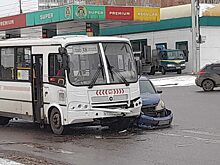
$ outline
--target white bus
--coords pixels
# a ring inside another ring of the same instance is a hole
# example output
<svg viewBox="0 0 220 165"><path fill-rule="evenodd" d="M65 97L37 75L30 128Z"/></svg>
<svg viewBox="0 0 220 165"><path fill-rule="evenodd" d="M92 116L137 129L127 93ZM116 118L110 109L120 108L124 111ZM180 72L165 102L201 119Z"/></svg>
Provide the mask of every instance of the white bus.
<svg viewBox="0 0 220 165"><path fill-rule="evenodd" d="M19 118L33 121L42 125L49 124L54 134L62 134L66 125L87 125L98 124L115 128L123 128L128 127L129 123L140 114L141 106L141 102L136 67L131 47L129 40L115 37L98 37L76 36L64 36L47 39L8 39L0 41L0 125L5 125L13 118Z"/></svg>

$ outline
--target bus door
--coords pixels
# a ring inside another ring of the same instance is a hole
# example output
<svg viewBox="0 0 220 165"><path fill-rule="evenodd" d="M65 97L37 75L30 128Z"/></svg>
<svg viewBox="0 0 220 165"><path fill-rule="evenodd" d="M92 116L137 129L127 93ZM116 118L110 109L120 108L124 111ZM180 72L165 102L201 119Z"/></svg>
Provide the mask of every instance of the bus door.
<svg viewBox="0 0 220 165"><path fill-rule="evenodd" d="M42 122L44 118L43 107L43 56L37 54L32 56L32 73L33 71L32 78L32 91L33 107L33 111L34 121L38 123L40 123Z"/></svg>

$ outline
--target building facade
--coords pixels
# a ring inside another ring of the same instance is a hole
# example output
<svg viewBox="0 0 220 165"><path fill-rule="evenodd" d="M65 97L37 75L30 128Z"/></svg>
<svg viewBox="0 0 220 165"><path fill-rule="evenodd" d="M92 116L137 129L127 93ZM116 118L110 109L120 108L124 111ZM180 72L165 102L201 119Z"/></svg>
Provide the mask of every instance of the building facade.
<svg viewBox="0 0 220 165"><path fill-rule="evenodd" d="M160 0L160 7L165 7L176 6L180 5L191 4L191 0ZM212 4L216 4L220 3L220 0L199 0L200 3Z"/></svg>
<svg viewBox="0 0 220 165"><path fill-rule="evenodd" d="M191 4L191 0L38 0L39 8L39 10L47 9L50 8L64 5L69 4L86 5L112 5L131 6L142 6L159 7L164 8L162 7L179 6L177 5ZM200 0L200 3L215 4L216 4L220 3L220 0Z"/></svg>
<svg viewBox="0 0 220 165"><path fill-rule="evenodd" d="M161 0L38 0L38 6L39 10L41 10L56 7L68 4L85 5L112 5L129 6L144 6L157 7L161 6Z"/></svg>

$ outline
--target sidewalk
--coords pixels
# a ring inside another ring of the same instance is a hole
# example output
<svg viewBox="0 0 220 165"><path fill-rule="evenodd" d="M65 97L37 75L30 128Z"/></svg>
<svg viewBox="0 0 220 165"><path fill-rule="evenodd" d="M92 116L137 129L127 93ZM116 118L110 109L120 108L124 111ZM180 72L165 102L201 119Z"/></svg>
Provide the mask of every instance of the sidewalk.
<svg viewBox="0 0 220 165"><path fill-rule="evenodd" d="M195 85L195 81L196 77L195 75L182 75L178 76L164 77L157 78L151 77L150 78L150 79L155 86L160 87L166 87L183 86L191 86Z"/></svg>

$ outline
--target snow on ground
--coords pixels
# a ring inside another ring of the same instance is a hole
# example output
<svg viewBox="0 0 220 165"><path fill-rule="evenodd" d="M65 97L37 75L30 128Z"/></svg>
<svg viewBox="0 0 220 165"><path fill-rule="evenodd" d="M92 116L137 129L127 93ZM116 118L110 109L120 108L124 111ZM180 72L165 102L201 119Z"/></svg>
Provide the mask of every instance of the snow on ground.
<svg viewBox="0 0 220 165"><path fill-rule="evenodd" d="M22 165L22 164L14 162L15 161L11 161L6 159L1 159L0 157L0 165Z"/></svg>
<svg viewBox="0 0 220 165"><path fill-rule="evenodd" d="M165 87L182 86L190 86L195 85L195 82L196 76L192 75L186 75L182 76L169 77L159 78L154 78L156 79L152 78L151 80L154 85L158 87Z"/></svg>

